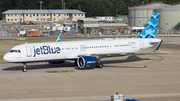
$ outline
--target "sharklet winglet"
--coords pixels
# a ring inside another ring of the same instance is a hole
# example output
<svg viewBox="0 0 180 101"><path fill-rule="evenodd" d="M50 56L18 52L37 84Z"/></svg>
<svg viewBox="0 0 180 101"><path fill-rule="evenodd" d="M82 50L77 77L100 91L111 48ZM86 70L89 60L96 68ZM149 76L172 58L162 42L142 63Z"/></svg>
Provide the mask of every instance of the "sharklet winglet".
<svg viewBox="0 0 180 101"><path fill-rule="evenodd" d="M56 42L60 42L61 37L62 33L61 32L56 41Z"/></svg>
<svg viewBox="0 0 180 101"><path fill-rule="evenodd" d="M158 50L163 40L161 40L161 41L157 46L155 50L156 52Z"/></svg>

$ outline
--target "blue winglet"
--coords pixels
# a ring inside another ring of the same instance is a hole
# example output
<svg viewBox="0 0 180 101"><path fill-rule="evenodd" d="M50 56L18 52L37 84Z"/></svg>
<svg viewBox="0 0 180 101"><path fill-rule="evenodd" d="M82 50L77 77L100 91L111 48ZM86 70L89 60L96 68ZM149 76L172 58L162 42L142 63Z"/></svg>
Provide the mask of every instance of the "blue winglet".
<svg viewBox="0 0 180 101"><path fill-rule="evenodd" d="M141 33L138 37L135 38L155 38L156 34L157 26L158 26L159 16L159 12L154 12L150 19Z"/></svg>
<svg viewBox="0 0 180 101"><path fill-rule="evenodd" d="M158 45L155 50L157 51L159 48L163 40L161 40L161 41Z"/></svg>
<svg viewBox="0 0 180 101"><path fill-rule="evenodd" d="M61 32L56 41L56 42L60 42L61 37L62 33Z"/></svg>
<svg viewBox="0 0 180 101"><path fill-rule="evenodd" d="M140 100L131 99L127 99L124 101L138 101Z"/></svg>

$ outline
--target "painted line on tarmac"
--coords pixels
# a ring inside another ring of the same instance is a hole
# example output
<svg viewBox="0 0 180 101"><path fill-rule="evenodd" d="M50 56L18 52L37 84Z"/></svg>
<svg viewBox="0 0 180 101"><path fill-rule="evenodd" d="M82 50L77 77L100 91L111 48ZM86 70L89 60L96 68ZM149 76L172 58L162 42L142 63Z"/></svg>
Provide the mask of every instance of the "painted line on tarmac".
<svg viewBox="0 0 180 101"><path fill-rule="evenodd" d="M129 95L129 97L133 98L134 96L136 99L151 99L151 98L171 98L171 97L180 97L180 93L170 93L168 94L167 92L166 94L150 94L150 95L144 94L144 95ZM138 98L138 96L141 96L140 98ZM128 96L128 95L127 95Z"/></svg>
<svg viewBox="0 0 180 101"><path fill-rule="evenodd" d="M159 53L180 53L180 51L159 51Z"/></svg>
<svg viewBox="0 0 180 101"><path fill-rule="evenodd" d="M157 35L155 36L162 37L167 37L172 36L170 37L174 36L172 37L176 36L180 36L180 35L174 34L172 35Z"/></svg>
<svg viewBox="0 0 180 101"><path fill-rule="evenodd" d="M45 71L48 73L59 73L67 75L75 71L71 70L57 70L55 71Z"/></svg>

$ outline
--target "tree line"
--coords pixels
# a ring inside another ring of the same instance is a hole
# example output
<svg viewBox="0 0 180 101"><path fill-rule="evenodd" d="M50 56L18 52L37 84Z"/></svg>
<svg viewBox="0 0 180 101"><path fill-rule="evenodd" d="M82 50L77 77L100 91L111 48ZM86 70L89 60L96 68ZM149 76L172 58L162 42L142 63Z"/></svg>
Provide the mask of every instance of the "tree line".
<svg viewBox="0 0 180 101"><path fill-rule="evenodd" d="M145 4L148 2L160 2L167 4L177 4L180 0L63 0L65 4L65 9L77 9L82 11L86 13L86 17L103 16L116 16L117 14L120 15L128 15L128 7L131 7L137 5ZM40 9L40 1L43 1L42 5L42 9L62 9L62 0L0 0L0 12L1 12L12 9ZM1 20L2 16L0 13L0 18Z"/></svg>

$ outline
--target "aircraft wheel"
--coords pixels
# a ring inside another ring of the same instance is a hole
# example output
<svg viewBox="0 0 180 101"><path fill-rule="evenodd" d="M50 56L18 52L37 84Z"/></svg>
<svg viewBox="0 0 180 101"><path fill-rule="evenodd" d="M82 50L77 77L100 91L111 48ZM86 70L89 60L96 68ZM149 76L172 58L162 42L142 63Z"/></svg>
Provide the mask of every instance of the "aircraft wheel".
<svg viewBox="0 0 180 101"><path fill-rule="evenodd" d="M23 63L24 67L22 70L24 72L26 72L27 71L26 66L27 68L27 63Z"/></svg>
<svg viewBox="0 0 180 101"><path fill-rule="evenodd" d="M98 63L96 67L99 68L103 68L103 64L102 63Z"/></svg>
<svg viewBox="0 0 180 101"><path fill-rule="evenodd" d="M23 72L27 72L27 69L22 69Z"/></svg>

